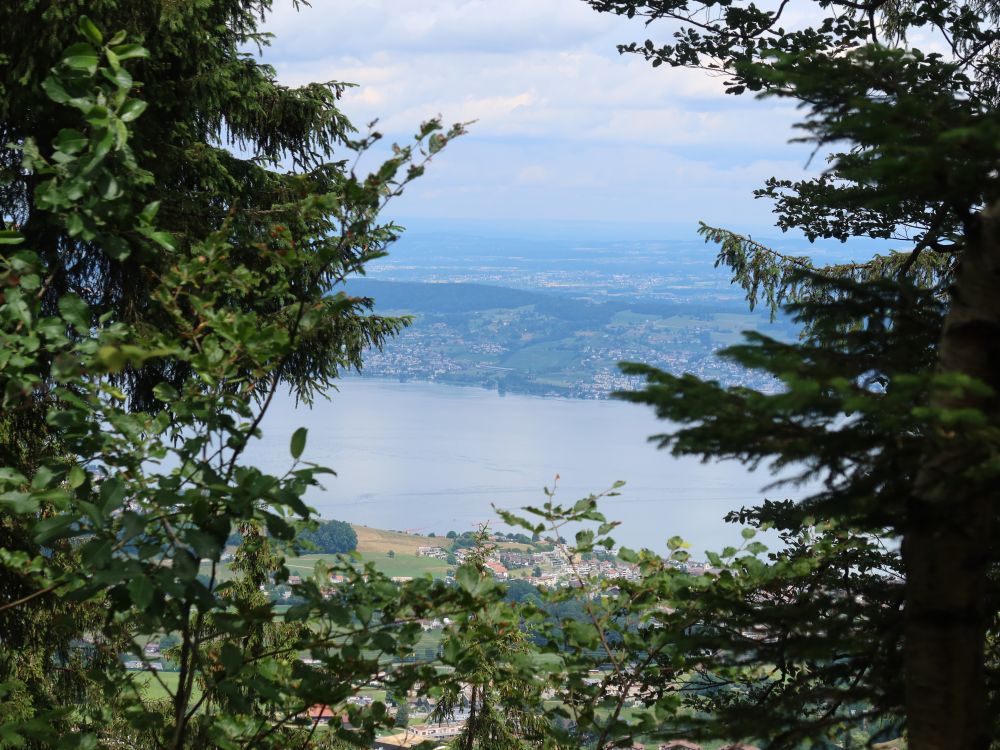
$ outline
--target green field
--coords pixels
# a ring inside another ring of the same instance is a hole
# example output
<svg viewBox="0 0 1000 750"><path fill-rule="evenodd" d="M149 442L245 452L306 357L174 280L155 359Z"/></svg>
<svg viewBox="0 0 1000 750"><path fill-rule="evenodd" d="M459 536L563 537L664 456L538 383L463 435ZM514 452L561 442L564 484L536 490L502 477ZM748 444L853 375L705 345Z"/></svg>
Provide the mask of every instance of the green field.
<svg viewBox="0 0 1000 750"><path fill-rule="evenodd" d="M450 566L443 560L425 557L419 557L414 554L396 553L394 557L389 557L386 552L364 552L359 554L362 562L372 562L381 573L391 577L416 577L428 574L437 578L443 578ZM313 554L289 559L286 563L289 570L304 577L311 575L317 561L322 560L332 564L334 556L318 554Z"/></svg>
<svg viewBox="0 0 1000 750"><path fill-rule="evenodd" d="M152 701L169 700L177 690L179 678L179 672L158 672L156 677L150 673L135 673L136 683L146 700ZM196 684L193 691L196 697L202 692Z"/></svg>
<svg viewBox="0 0 1000 750"><path fill-rule="evenodd" d="M361 562L372 562L380 572L391 577L416 577L428 574L436 578L443 578L449 568L444 560L416 556L416 550L422 546L448 546L451 541L442 537L431 537L394 531L376 529L365 526L353 526L358 538L358 553ZM291 572L306 577L311 575L318 560L324 560L328 565L334 563L335 556L327 554L309 554L294 558L288 558L287 565ZM232 575L228 564L220 564L216 572L216 582L223 582L230 579ZM206 576L211 574L211 565L204 561L199 572ZM498 546L522 549L522 545L504 543ZM396 553L394 559L387 556L389 551Z"/></svg>

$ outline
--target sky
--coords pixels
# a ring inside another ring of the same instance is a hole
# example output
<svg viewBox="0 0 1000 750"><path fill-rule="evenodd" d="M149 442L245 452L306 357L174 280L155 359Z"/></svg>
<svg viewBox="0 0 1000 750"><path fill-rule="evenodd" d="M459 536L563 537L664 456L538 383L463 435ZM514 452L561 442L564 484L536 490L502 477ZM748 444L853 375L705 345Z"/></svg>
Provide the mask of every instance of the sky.
<svg viewBox="0 0 1000 750"><path fill-rule="evenodd" d="M637 55L618 55L616 43L668 38L668 30L595 12L582 0L313 0L313 6L294 9L290 0L278 0L264 28L276 36L264 55L286 85L335 80L357 84L343 98L342 109L357 126L377 118L388 141L407 141L423 120L439 115L448 123L473 121L465 135L437 155L427 171L390 210L393 216L419 223L439 219L467 222L484 221L511 227L544 220L586 225L591 222L669 225L693 230L699 220L736 229L759 229L772 225L769 203L753 199L752 191L771 175L799 179L807 174L808 146L788 144L798 114L791 103L724 95L721 81L703 72L652 67Z"/></svg>

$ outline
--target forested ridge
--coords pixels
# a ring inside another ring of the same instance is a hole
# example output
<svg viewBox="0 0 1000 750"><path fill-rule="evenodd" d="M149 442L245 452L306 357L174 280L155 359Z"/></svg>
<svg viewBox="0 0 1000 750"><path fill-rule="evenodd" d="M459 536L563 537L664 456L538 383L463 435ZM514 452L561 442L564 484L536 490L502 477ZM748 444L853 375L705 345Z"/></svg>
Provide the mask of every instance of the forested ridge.
<svg viewBox="0 0 1000 750"><path fill-rule="evenodd" d="M563 292L514 289L483 284L391 282L363 278L349 281L348 292L376 299L376 311L410 318L410 324L382 350L367 357L364 373L378 377L484 387L501 392L607 399L613 391L637 386L638 380L621 376L617 363L624 359L644 361L674 372L693 372L704 378L768 389L775 384L714 355L716 351L739 339L742 330L759 329L779 338L794 338L797 328L786 319L771 320L765 311L750 313L741 302L674 302L616 297L581 297Z"/></svg>
<svg viewBox="0 0 1000 750"><path fill-rule="evenodd" d="M383 746L408 719L407 695L431 704L433 721L460 724L448 740L456 749L607 748L681 740L713 746L740 741L773 748L856 747L888 742L914 750L981 750L1000 745L997 669L997 518L1000 457L1000 228L999 10L992 2L819 2L792 18L789 5L683 0L586 0L596 11L631 18L651 39L619 47L660 67L696 68L724 78L729 94L783 98L801 107L801 135L827 161L818 177L769 180L757 194L773 202L777 226L813 238L889 240L897 252L825 267L727 229L701 226L721 268L754 306L791 316L802 335L790 341L752 332L721 355L780 384L768 392L628 362L621 369L646 385L619 397L649 405L670 426L654 439L675 454L774 466L816 490L797 503L773 494L731 512L741 544L711 553L696 571L683 539L671 538L668 555L617 549L629 573L614 579L588 576L584 563L616 546L601 502L620 486L576 501L549 487L537 507L502 516L530 539L549 537L571 584L512 596L494 574L494 541L484 529L469 542L451 581L389 576L349 555L319 562L304 576L288 564L326 529L302 497L336 470L311 463L305 429L293 432L284 473L268 475L245 457L278 390L309 402L405 326L406 319L380 316L344 282L389 250L400 229L379 216L465 128L430 120L369 170L356 166L382 136L355 129L339 110L340 82L287 87L247 49L269 41L259 30L271 2L123 0L71 3L32 0L0 7L0 615L0 746L42 748L310 748ZM176 673L122 662L167 640ZM295 603L283 607L263 593L269 585L287 586ZM427 622L443 631L433 654L421 644ZM772 530L778 543L758 542L758 530Z"/></svg>

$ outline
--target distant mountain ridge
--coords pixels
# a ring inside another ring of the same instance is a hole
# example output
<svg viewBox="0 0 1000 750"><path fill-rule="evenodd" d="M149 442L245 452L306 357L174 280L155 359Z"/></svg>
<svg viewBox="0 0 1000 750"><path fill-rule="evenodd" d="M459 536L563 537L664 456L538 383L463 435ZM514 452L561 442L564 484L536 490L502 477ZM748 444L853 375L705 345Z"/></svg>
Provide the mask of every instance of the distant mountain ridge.
<svg viewBox="0 0 1000 750"><path fill-rule="evenodd" d="M540 291L519 289L506 286L459 282L415 282L379 280L362 277L349 279L345 289L350 295L370 297L376 301L376 309L437 313L479 312L492 309L510 309L533 305L538 313L565 319L579 319L594 322L609 320L617 313L627 311L635 313L669 317L677 315L702 315L723 312L746 312L745 304L723 301L715 303L667 302L610 298L597 301L573 296L562 290Z"/></svg>
<svg viewBox="0 0 1000 750"><path fill-rule="evenodd" d="M718 349L742 341L741 330L763 330L782 338L794 337L794 329L785 320L771 325L765 312L748 313L744 304L729 302L680 302L590 293L599 299L572 296L564 291L530 290L468 282L438 282L390 281L361 278L348 281L347 294L374 298L377 313L413 315L413 323L379 350L366 355L364 373L382 377L484 387L504 392L584 398L606 398L615 390L630 390L638 385L637 379L620 373L619 361L646 362L678 373L691 372L727 382L766 388L772 386L768 378L714 356Z"/></svg>

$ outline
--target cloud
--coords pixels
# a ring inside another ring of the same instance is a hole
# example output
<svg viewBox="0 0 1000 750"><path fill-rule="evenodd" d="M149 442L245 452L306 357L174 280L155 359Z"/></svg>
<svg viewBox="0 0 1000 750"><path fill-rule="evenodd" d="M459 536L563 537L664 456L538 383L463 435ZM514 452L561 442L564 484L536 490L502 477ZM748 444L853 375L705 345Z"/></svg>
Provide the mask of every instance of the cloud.
<svg viewBox="0 0 1000 750"><path fill-rule="evenodd" d="M288 85L336 79L359 84L345 94L341 107L356 124L379 118L379 129L393 139L407 138L423 120L440 115L448 122L476 120L468 135L440 156L403 202L409 212L487 217L549 214L549 218L571 218L603 211L632 220L677 219L703 205L723 205L741 215L767 216L765 207L753 201L750 190L769 174L802 176L803 150L786 147L797 113L783 104L724 95L722 81L704 72L651 67L638 57L617 55L615 42L646 38L644 25L595 12L581 0L318 0L298 13L282 5L266 25L277 36L265 56Z"/></svg>
<svg viewBox="0 0 1000 750"><path fill-rule="evenodd" d="M311 7L302 7L297 11L288 3L277 6L268 19L268 29L276 35L273 48L279 57L307 59L318 50L334 51L336 55L364 57L376 49L390 49L413 53L458 53L490 51L506 54L533 49L562 49L605 35L616 26L615 20L592 11L579 0L390 0L316 0Z"/></svg>
<svg viewBox="0 0 1000 750"><path fill-rule="evenodd" d="M690 223L693 228L698 220L729 226L769 224L769 206L753 199L751 192L769 176L785 174L801 167L801 162L761 159L742 164L730 162L713 164L655 147L623 149L613 145L593 145L583 150L573 143L474 140L461 138L436 159L426 174L391 209L396 215L524 220L553 219L626 222L645 221Z"/></svg>
<svg viewBox="0 0 1000 750"><path fill-rule="evenodd" d="M551 180L552 176L549 170L540 165L535 164L532 164L519 168L516 175L516 182L519 184L546 184Z"/></svg>
<svg viewBox="0 0 1000 750"><path fill-rule="evenodd" d="M295 85L312 80L345 80L358 84L345 95L342 108L358 123L379 117L383 131L398 135L406 134L421 121L440 114L448 121L476 121L472 137L512 136L662 144L755 143L778 147L787 140L794 111L787 107L724 96L717 80L694 71L667 71L652 69L637 59L608 58L592 51L543 50L507 55L492 53L437 53L424 55L384 52L362 62L346 59L275 62L282 80Z"/></svg>

